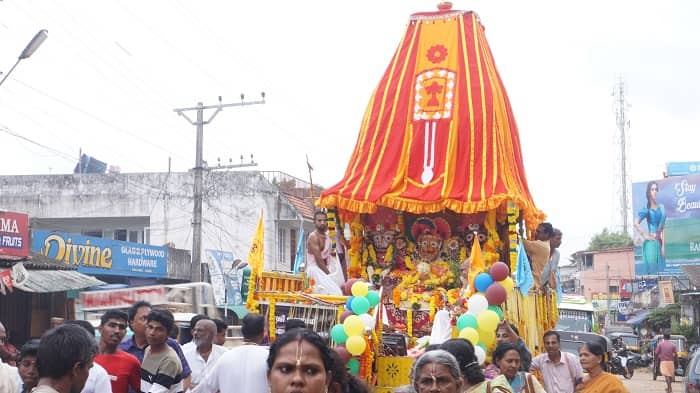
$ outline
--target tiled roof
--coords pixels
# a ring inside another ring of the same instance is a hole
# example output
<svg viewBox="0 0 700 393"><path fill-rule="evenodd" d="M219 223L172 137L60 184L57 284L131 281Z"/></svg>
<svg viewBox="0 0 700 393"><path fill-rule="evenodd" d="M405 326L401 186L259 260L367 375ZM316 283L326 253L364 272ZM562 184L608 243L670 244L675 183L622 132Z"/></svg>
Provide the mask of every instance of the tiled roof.
<svg viewBox="0 0 700 393"><path fill-rule="evenodd" d="M77 270L76 267L71 266L55 260L55 259L45 256L33 251L30 251L30 255L26 258L6 256L0 256L0 267L10 267L18 262L22 262L27 269L34 270L42 269L45 270Z"/></svg>
<svg viewBox="0 0 700 393"><path fill-rule="evenodd" d="M301 198L291 194L284 193L285 196L296 210L300 213L303 218L313 221L314 207L313 203L310 198Z"/></svg>

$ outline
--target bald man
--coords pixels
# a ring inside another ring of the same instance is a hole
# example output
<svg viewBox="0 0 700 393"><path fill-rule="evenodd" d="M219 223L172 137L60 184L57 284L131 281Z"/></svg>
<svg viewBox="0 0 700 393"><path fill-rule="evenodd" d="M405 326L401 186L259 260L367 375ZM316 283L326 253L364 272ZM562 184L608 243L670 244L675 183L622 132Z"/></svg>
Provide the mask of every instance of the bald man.
<svg viewBox="0 0 700 393"><path fill-rule="evenodd" d="M213 367L221 356L226 352L225 348L219 345L213 344L217 331L217 327L214 321L207 319L202 319L197 321L192 331L193 341L194 345L185 348L183 347L185 357L192 371L192 380L190 388L194 389L202 380Z"/></svg>

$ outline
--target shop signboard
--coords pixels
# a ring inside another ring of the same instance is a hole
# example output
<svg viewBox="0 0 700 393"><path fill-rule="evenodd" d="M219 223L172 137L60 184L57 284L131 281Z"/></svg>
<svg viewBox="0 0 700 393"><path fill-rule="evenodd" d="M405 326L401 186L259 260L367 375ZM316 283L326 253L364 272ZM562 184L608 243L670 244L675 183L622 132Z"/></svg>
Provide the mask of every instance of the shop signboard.
<svg viewBox="0 0 700 393"><path fill-rule="evenodd" d="M60 232L39 230L32 233L32 250L54 259L57 263L76 267L79 272L90 275L110 275L136 277L153 277L158 278L167 276L168 251L166 247L120 241Z"/></svg>
<svg viewBox="0 0 700 393"><path fill-rule="evenodd" d="M28 224L29 220L27 214L3 211L0 211L0 255L20 257L27 257L29 249L28 232Z"/></svg>
<svg viewBox="0 0 700 393"><path fill-rule="evenodd" d="M634 222L635 222L634 241L635 271L637 276L658 275L683 275L681 265L700 265L700 190L697 186L700 182L700 174L672 177L646 182L632 183Z"/></svg>

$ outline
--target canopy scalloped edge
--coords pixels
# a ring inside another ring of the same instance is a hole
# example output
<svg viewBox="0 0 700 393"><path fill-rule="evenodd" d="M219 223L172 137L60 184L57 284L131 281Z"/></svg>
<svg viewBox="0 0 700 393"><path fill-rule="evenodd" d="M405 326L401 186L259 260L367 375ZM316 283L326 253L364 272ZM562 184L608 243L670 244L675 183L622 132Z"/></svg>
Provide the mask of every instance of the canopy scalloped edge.
<svg viewBox="0 0 700 393"><path fill-rule="evenodd" d="M517 204L523 213L523 217L529 227L541 223L545 218L545 213L531 206L527 199L517 195L497 195L483 201L471 202L460 201L452 199L446 199L438 201L423 201L385 196L381 197L377 203L366 201L353 200L334 194L321 197L315 202L318 207L335 208L353 213L374 213L380 205L386 207L415 214L426 214L439 212L446 209L462 214L472 214L496 209L503 203L509 200Z"/></svg>

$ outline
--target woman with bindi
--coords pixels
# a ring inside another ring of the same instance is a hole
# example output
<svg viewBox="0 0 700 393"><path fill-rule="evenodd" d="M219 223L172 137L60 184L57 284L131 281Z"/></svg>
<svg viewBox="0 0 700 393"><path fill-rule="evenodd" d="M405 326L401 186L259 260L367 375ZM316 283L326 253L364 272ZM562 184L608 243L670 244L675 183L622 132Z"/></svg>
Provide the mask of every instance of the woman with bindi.
<svg viewBox="0 0 700 393"><path fill-rule="evenodd" d="M411 378L413 387L417 393L428 393L432 392L449 393L462 393L462 378L457 360L450 353L444 350L438 349L426 352L415 361L411 371Z"/></svg>
<svg viewBox="0 0 700 393"><path fill-rule="evenodd" d="M270 388L270 393L328 393L332 383L332 373L334 361L329 349L324 340L314 332L306 329L293 329L278 337L271 347L268 359L268 380Z"/></svg>

